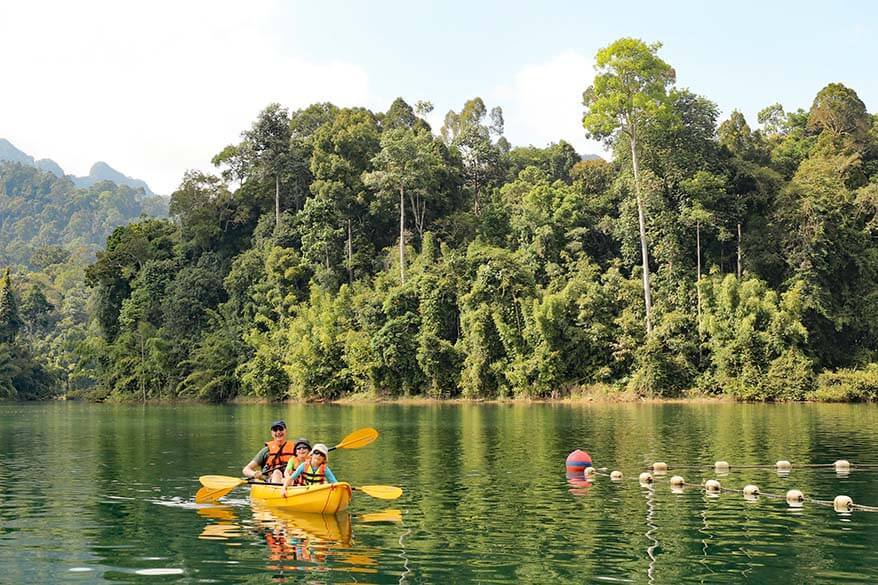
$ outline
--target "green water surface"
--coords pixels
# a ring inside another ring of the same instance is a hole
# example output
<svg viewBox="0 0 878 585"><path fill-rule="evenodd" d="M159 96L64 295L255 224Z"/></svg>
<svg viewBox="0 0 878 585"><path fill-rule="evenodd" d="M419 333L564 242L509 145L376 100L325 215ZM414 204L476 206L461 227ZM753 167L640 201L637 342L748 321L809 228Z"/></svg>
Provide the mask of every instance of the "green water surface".
<svg viewBox="0 0 878 585"><path fill-rule="evenodd" d="M878 505L878 468L860 468L840 477L832 468L796 468L797 464L830 463L839 458L878 466L878 407L867 405L609 404L588 405L524 404L145 406L54 404L0 404L0 583L111 582L168 583L878 583L878 512L841 513L809 502L799 509L765 496L753 503L732 492L713 498L695 488L674 494L663 476L650 488L640 487L636 476L653 461L665 461L692 484L715 477L730 489L753 483L769 494L799 488L808 497L827 500L844 493L861 504ZM301 435L333 445L357 427L372 426L381 432L379 440L364 449L334 451L329 462L337 477L354 485L392 484L406 491L399 500L388 502L356 493L349 511L336 517L306 517L250 507L247 488L239 488L216 505L196 505L193 498L200 474L236 475L268 437L269 422L285 418L292 438ZM626 479L617 483L599 475L591 486L570 486L564 474L564 457L576 447L590 451L597 467L622 470ZM772 464L782 458L795 464L789 476L772 469L736 469L737 465ZM716 476L712 464L720 458L733 464L729 474Z"/></svg>

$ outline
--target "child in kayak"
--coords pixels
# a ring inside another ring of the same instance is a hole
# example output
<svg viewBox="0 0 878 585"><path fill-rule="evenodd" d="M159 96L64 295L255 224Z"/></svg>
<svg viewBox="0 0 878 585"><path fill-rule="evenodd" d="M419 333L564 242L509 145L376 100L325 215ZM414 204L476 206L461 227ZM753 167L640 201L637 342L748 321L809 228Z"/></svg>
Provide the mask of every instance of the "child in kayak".
<svg viewBox="0 0 878 585"><path fill-rule="evenodd" d="M303 477L303 485L307 485L327 483L337 483L336 478L327 464L328 458L328 448L323 444L315 444L311 451L311 455L309 460L298 465L296 469L290 473L293 462L288 463L287 470L281 492L282 497L286 497L286 491L289 486L301 476Z"/></svg>
<svg viewBox="0 0 878 585"><path fill-rule="evenodd" d="M311 443L304 437L300 437L295 442L293 451L295 455L286 465L283 475L284 479L289 476L303 463L308 462L311 449ZM293 484L295 485L304 485L304 478L300 475Z"/></svg>

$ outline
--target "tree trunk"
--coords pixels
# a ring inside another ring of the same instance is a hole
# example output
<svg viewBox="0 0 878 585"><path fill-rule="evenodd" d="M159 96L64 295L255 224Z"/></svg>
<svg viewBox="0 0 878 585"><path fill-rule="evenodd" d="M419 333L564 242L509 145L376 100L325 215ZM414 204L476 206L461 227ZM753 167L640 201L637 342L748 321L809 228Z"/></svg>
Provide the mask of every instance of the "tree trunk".
<svg viewBox="0 0 878 585"><path fill-rule="evenodd" d="M636 141L636 137L632 134L630 142L635 183L635 189L638 211L639 229L641 245L643 277L643 285L646 314L646 327L647 333L651 333L652 328L651 292L650 285L650 274L648 260L648 244L646 232L644 207L640 188L639 165L637 154Z"/></svg>
<svg viewBox="0 0 878 585"><path fill-rule="evenodd" d="M143 336L142 330L140 333L140 350L141 356L140 379L140 383L144 405L147 401L146 389L144 377L145 359L145 352Z"/></svg>
<svg viewBox="0 0 878 585"><path fill-rule="evenodd" d="M701 265L700 240L700 221L696 221L697 265L697 276L696 280L697 302L697 319L699 339L703 339L702 330L702 301L700 287Z"/></svg>
<svg viewBox="0 0 878 585"><path fill-rule="evenodd" d="M405 234L404 211L404 192L403 188L400 188L400 224L399 245L400 271L401 283L405 284Z"/></svg>
<svg viewBox="0 0 878 585"><path fill-rule="evenodd" d="M419 196L410 193L410 203L415 223L419 238L423 240L423 228L426 206L426 201Z"/></svg>
<svg viewBox="0 0 878 585"><path fill-rule="evenodd" d="M352 286L353 282L352 259L352 220L348 217L347 224L348 230L347 253L347 264L349 276L349 282Z"/></svg>
<svg viewBox="0 0 878 585"><path fill-rule="evenodd" d="M740 280L742 276L742 231L741 224L739 221L737 224L737 278Z"/></svg>
<svg viewBox="0 0 878 585"><path fill-rule="evenodd" d="M280 204L279 181L279 176L277 175L275 176L276 190L275 204L276 210L276 230L279 226L280 220Z"/></svg>

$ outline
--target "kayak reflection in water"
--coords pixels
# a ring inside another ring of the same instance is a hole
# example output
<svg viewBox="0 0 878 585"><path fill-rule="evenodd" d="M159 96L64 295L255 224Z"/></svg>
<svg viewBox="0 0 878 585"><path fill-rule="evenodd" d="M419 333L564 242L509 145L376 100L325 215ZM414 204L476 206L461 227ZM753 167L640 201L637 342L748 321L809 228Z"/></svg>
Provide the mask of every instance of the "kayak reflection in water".
<svg viewBox="0 0 878 585"><path fill-rule="evenodd" d="M334 549L348 547L351 541L351 518L349 513L331 515L292 513L282 510L260 507L254 507L254 517L268 546L268 560L272 563L266 567L275 571L314 569L313 564L324 564ZM297 563L309 563L305 567Z"/></svg>
<svg viewBox="0 0 878 585"><path fill-rule="evenodd" d="M296 469L292 471L293 460L288 464L283 482L283 486L281 492L282 497L286 497L287 488L302 477L301 485L310 485L328 483L337 483L335 476L327 464L328 458L328 449L325 444L318 443L313 446L309 460L298 465Z"/></svg>

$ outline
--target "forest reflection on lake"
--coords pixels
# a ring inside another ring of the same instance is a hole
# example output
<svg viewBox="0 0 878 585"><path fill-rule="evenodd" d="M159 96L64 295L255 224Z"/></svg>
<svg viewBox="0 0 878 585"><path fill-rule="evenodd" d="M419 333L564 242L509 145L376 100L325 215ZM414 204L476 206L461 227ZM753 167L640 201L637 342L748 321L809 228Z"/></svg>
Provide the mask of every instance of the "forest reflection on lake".
<svg viewBox="0 0 878 585"><path fill-rule="evenodd" d="M807 498L827 500L844 493L858 503L878 505L878 474L873 467L856 467L840 475L831 467L801 467L845 458L858 465L878 465L878 408L872 405L626 404L527 404L128 406L53 403L0 405L0 566L9 582L201 581L422 583L457 582L779 582L874 582L878 577L878 512L841 512L807 502L799 509L772 498L745 499L739 491L750 482L771 495L801 488ZM333 445L353 429L372 425L382 436L367 448L332 452L331 464L338 477L355 485L382 484L402 486L404 496L389 503L356 492L349 511L335 516L311 516L251 506L245 486L212 505L192 501L202 473L236 476L264 440L266 423L283 417L293 431ZM587 450L602 471L587 484L571 485L565 476L564 459L576 447ZM697 488L672 489L668 479L679 472L692 485L714 478L737 493L708 494ZM637 476L655 461L666 461L671 469L646 488ZM35 445L41 445L40 460L56 479L48 483L31 481ZM778 473L772 464L781 458L793 462L790 473ZM714 471L717 459L732 464L727 474ZM618 468L624 480L612 482L606 474Z"/></svg>

